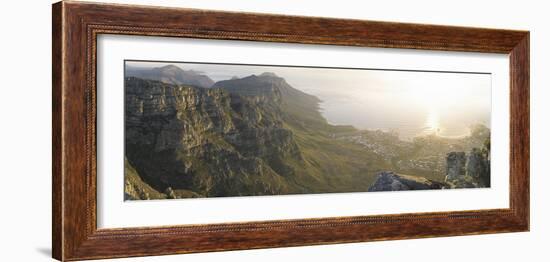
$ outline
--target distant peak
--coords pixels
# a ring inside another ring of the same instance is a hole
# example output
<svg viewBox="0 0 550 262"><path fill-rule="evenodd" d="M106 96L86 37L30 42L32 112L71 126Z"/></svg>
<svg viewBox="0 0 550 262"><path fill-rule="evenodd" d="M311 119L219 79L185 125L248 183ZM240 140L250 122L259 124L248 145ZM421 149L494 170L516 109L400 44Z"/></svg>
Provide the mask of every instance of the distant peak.
<svg viewBox="0 0 550 262"><path fill-rule="evenodd" d="M275 73L271 72L265 72L261 74L260 73L259 77L278 77Z"/></svg>
<svg viewBox="0 0 550 262"><path fill-rule="evenodd" d="M240 79L238 76L234 76L229 80L235 80Z"/></svg>
<svg viewBox="0 0 550 262"><path fill-rule="evenodd" d="M179 67L171 64L169 65L168 65L160 67L160 69L167 69L172 70L174 69L183 70Z"/></svg>

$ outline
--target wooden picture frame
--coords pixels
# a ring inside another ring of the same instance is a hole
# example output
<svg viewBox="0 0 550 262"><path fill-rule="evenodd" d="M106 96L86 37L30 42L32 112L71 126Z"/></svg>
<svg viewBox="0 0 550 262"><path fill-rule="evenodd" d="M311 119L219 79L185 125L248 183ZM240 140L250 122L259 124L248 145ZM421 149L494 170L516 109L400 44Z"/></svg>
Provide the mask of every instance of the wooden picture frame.
<svg viewBox="0 0 550 262"><path fill-rule="evenodd" d="M53 203L53 231L52 235L53 257L62 261L246 249L434 237L529 231L529 31L520 31L320 18L210 11L189 9L103 4L63 1L53 5L53 45L52 50L53 70L52 91ZM509 54L510 61L510 207L505 209L324 218L256 222L113 229L98 229L96 223L96 47L98 34L158 36L314 44L492 53Z"/></svg>

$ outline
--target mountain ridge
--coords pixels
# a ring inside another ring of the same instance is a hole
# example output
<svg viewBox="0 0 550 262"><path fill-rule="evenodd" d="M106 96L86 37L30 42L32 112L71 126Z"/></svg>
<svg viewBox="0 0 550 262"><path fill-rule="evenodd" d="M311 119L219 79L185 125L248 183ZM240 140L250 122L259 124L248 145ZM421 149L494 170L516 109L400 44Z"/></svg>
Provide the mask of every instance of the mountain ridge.
<svg viewBox="0 0 550 262"><path fill-rule="evenodd" d="M281 100L281 108L285 114L285 120L303 128L314 126L324 128L330 127L327 121L320 112L320 106L321 100L315 96L308 94L289 85L284 78L278 76L274 73L270 72L265 72L259 75L252 75L237 79L222 80L215 83L211 88L221 88L231 93L246 97L263 96L269 99L275 98Z"/></svg>
<svg viewBox="0 0 550 262"><path fill-rule="evenodd" d="M170 64L162 67L144 68L130 66L126 66L126 77L136 77L144 79L154 80L159 81L170 84L181 85L188 85L205 88L210 88L215 82L208 76L196 71L192 70L184 70L177 66Z"/></svg>

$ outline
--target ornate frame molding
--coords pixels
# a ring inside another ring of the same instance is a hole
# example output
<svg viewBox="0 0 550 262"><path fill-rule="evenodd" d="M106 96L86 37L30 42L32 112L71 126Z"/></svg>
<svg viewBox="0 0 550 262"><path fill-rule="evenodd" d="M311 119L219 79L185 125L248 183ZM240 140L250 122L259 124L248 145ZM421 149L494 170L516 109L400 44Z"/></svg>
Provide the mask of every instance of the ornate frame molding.
<svg viewBox="0 0 550 262"><path fill-rule="evenodd" d="M65 1L53 4L53 75L52 88L53 164L53 257L62 261L244 249L432 237L525 231L529 231L529 32L504 30L335 19L223 12L187 9L105 4ZM98 34L138 35L316 44L433 50L501 53L510 54L510 128L510 208L472 211L444 212L288 220L258 222L113 229L97 229L96 222L96 45Z"/></svg>

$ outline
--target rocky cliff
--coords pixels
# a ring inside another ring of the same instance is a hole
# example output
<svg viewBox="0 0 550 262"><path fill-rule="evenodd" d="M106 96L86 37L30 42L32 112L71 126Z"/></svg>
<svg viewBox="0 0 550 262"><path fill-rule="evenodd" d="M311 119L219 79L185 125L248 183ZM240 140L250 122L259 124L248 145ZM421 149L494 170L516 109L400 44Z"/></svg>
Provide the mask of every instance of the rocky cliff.
<svg viewBox="0 0 550 262"><path fill-rule="evenodd" d="M159 192L164 192L168 188L189 190L201 195L237 195L247 192L256 192L260 194L276 194L290 190L291 186L280 177L277 172L292 175L292 169L288 164L302 161L300 153L290 131L283 127L279 112L268 106L257 106L261 101L249 100L233 96L222 89L205 89L187 86L176 86L163 83L135 78L126 78L126 153L129 163L138 170L140 177Z"/></svg>

